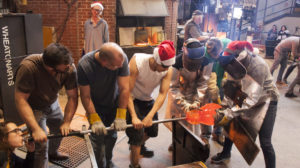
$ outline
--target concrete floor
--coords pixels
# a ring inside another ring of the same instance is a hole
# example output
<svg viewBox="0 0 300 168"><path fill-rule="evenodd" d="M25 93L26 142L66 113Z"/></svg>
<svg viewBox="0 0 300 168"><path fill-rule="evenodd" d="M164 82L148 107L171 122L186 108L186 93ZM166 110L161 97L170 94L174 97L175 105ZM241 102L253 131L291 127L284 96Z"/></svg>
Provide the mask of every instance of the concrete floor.
<svg viewBox="0 0 300 168"><path fill-rule="evenodd" d="M283 96L287 89L287 86L284 87L279 87L280 93L280 97L274 131L272 140L276 153L277 160L276 163L278 168L286 167L291 168L299 167L300 163L300 157L298 151L300 151L300 144L296 143L300 140L300 135L298 132L300 129L299 121L300 117L300 99L299 86L297 86L294 92L299 98L287 98ZM162 168L172 166L172 153L167 150L172 141L172 137L171 133L164 125L160 124L159 127L159 133L158 137L150 139L146 144L147 147L154 150L155 154L153 158L141 158L140 163L143 168ZM214 168L243 168L247 167L256 168L260 168L264 167L264 159L261 151L251 166L249 167L235 147L233 147L231 159L224 164L220 165L211 164L209 159L223 148L214 141L210 141L211 149L210 157L206 162L207 167ZM115 165L121 168L126 168L129 164L129 151L127 142L128 140L124 132L118 132L118 141L114 149L114 154L113 161ZM80 130L83 124L89 125L84 115L85 112L80 102L79 106L71 125L74 130ZM159 118L163 120L166 102L159 112ZM89 168L91 163L87 160L78 167L82 168ZM63 109L66 101L66 96L60 96L60 101ZM288 81L290 82L296 77L297 69L290 76ZM273 60L266 60L270 66ZM277 78L278 68L274 73ZM58 167L53 165L50 167Z"/></svg>

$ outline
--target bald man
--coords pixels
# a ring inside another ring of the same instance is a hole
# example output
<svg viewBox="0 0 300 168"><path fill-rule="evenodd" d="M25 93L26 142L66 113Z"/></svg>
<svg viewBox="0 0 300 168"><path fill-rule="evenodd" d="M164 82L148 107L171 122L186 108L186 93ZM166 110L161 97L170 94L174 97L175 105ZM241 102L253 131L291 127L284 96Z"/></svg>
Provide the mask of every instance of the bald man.
<svg viewBox="0 0 300 168"><path fill-rule="evenodd" d="M126 130L126 110L129 99L129 75L128 60L126 55L118 44L114 43L105 43L100 49L87 54L78 62L78 80L80 91L80 95L82 103L86 111L91 128L93 132L91 135L91 139L98 167L108 168L113 167L112 158L112 154L113 148L117 139L117 130ZM106 131L105 127L109 127L112 126L116 129L110 131Z"/></svg>

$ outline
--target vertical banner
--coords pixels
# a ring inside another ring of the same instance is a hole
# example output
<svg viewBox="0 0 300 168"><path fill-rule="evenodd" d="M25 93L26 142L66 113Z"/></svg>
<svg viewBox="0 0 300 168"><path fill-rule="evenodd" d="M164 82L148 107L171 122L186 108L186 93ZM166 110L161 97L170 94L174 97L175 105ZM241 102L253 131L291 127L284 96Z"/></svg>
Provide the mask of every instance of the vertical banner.
<svg viewBox="0 0 300 168"><path fill-rule="evenodd" d="M38 49L32 49L32 45L28 45L26 39L35 40L30 38L31 34L26 32L26 23L25 14L18 15L4 15L0 19L0 41L1 39L0 48L0 85L1 89L0 94L2 101L5 121L11 121L21 125L22 121L15 107L14 94L14 85L15 87L14 79L15 73L19 64L22 60L28 53L28 46L30 50L39 53L42 51L42 44L35 47ZM36 27L35 28L33 24L31 32L37 31L40 35L41 40L37 40L38 42L42 41L42 27ZM41 26L41 17L37 17L37 22L38 20ZM36 34L35 37L39 37Z"/></svg>

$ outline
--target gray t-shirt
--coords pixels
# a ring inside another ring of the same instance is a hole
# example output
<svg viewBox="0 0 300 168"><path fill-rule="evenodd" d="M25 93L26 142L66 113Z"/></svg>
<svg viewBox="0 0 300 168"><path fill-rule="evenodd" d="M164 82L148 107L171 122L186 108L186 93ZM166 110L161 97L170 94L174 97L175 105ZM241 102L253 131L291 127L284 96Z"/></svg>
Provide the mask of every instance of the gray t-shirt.
<svg viewBox="0 0 300 168"><path fill-rule="evenodd" d="M100 49L100 48L104 43L109 42L109 35L108 26L107 22L103 19L100 19L95 27L90 19L88 19L85 23L84 28L84 32L85 46L84 48L86 53L96 50Z"/></svg>
<svg viewBox="0 0 300 168"><path fill-rule="evenodd" d="M115 116L115 109L117 105L118 90L117 81L117 77L122 76L129 76L128 60L126 56L124 56L124 62L122 67L116 70L110 70L102 66L95 58L95 53L98 51L93 51L84 56L78 63L78 68L77 72L78 76L78 83L83 86L90 85L90 90L91 98L93 102L97 112L100 116L105 125L109 125L110 122L112 122ZM114 117L107 120L106 121L105 117L109 117L112 116ZM105 123L108 122L108 124Z"/></svg>
<svg viewBox="0 0 300 168"><path fill-rule="evenodd" d="M277 101L279 97L279 92L276 86L273 81L273 78L270 72L269 68L267 64L261 57L257 56L255 57L250 57L251 60L250 63L247 67L247 74L253 78L259 85L263 87L263 91L268 94L271 98L272 101Z"/></svg>

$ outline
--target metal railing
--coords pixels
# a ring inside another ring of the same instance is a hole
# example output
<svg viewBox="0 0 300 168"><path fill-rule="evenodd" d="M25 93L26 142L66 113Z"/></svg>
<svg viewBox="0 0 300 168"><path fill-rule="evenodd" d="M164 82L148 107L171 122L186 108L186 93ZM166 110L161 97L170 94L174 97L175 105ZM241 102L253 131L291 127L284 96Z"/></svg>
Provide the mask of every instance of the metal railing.
<svg viewBox="0 0 300 168"><path fill-rule="evenodd" d="M267 22L275 18L281 17L283 16L290 15L294 13L295 4L295 0L285 0L271 5L269 6L267 5L268 1L267 0L265 5L266 7L257 11L257 20L263 20L263 22Z"/></svg>

